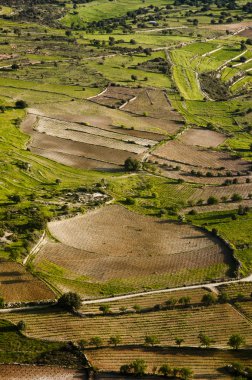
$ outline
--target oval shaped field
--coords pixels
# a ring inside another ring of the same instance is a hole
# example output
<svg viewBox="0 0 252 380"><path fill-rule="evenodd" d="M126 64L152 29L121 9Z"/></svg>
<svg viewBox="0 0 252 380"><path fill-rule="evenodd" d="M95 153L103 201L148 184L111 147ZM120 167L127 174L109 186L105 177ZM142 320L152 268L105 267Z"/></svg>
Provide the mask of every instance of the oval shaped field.
<svg viewBox="0 0 252 380"><path fill-rule="evenodd" d="M115 205L110 205L77 217L59 221L50 222L48 226L49 232L57 241L49 241L41 250L35 260L35 265L45 273L52 271L52 265L60 270L62 276L72 280L78 280L78 287L83 280L92 283L103 283L115 281L125 284L129 287L129 291L145 288L157 288L204 281L210 278L228 277L233 263L231 253L223 246L219 240L200 230L188 225L182 225L159 219L145 216L134 213L121 206ZM67 290L57 274L54 279L61 283L60 290ZM113 292L118 292L113 288ZM77 289L82 293L81 289Z"/></svg>

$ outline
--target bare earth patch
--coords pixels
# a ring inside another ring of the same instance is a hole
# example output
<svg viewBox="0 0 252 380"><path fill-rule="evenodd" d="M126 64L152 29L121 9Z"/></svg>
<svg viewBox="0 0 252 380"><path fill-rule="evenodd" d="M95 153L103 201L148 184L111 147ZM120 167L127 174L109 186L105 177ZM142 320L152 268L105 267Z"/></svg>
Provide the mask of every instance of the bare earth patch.
<svg viewBox="0 0 252 380"><path fill-rule="evenodd" d="M187 145L193 145L205 147L216 147L224 142L226 138L225 136L217 132L205 129L199 128L197 129L190 129L184 133L180 139L180 141Z"/></svg>
<svg viewBox="0 0 252 380"><path fill-rule="evenodd" d="M44 283L27 272L23 266L17 263L0 260L0 295L4 298L5 302L26 302L42 300L55 299L55 295Z"/></svg>
<svg viewBox="0 0 252 380"><path fill-rule="evenodd" d="M62 380L87 379L83 371L76 370L58 367L52 366L47 366L25 365L20 365L16 364L14 365L0 365L0 374L1 380L58 380Z"/></svg>
<svg viewBox="0 0 252 380"><path fill-rule="evenodd" d="M224 152L220 152L212 151L202 148L194 146L186 145L178 141L169 141L169 142L161 146L154 151L153 155L171 162L188 166L188 171L195 168L189 168L192 166L209 170L215 170L246 171L250 168L249 163L242 160L231 157L230 155Z"/></svg>
<svg viewBox="0 0 252 380"><path fill-rule="evenodd" d="M207 25L208 30L209 29L216 30L224 30L222 31L228 30L234 32L242 28L245 28L252 27L252 21L241 21L243 22L228 24L217 24L213 25L211 24Z"/></svg>
<svg viewBox="0 0 252 380"><path fill-rule="evenodd" d="M48 242L36 257L35 264L39 266L45 262L51 262L70 271L70 272L103 282L115 279L139 278L154 275L170 273L175 274L179 271L207 268L216 265L229 265L231 257L226 249L221 245L217 239L191 226L171 223L133 213L121 206L113 205L104 207L81 216L61 221L55 221L48 224L49 231L59 242Z"/></svg>

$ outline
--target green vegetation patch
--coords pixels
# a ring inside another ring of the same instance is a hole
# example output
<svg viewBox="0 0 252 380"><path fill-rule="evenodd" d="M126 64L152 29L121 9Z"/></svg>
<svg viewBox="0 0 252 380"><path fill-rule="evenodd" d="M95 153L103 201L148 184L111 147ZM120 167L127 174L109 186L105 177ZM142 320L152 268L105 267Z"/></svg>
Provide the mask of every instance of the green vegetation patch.
<svg viewBox="0 0 252 380"><path fill-rule="evenodd" d="M83 360L73 346L63 343L42 341L25 337L18 329L17 326L12 323L5 320L0 320L0 363L11 363L59 365L63 365L69 367L78 367L83 362Z"/></svg>

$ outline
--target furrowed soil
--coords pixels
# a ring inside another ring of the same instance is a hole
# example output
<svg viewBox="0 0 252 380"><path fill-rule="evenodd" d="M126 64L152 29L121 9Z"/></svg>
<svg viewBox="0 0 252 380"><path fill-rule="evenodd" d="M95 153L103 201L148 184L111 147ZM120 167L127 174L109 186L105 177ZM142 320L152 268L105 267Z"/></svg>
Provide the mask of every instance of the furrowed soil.
<svg viewBox="0 0 252 380"><path fill-rule="evenodd" d="M210 268L219 268L215 276L229 277L233 267L233 261L231 253L215 238L196 228L186 225L181 225L167 221L140 215L129 211L122 206L110 205L77 217L60 221L49 222L48 226L50 233L57 241L50 241L44 245L35 259L35 266L45 272L48 264L69 272L68 277L78 281L86 279L87 282L105 283L109 281L124 281L139 288L151 281L150 286L161 287L161 278L163 275L167 285L171 282L165 277L169 275L177 277L180 272L184 273L178 282L188 283L195 281L193 271L206 277ZM187 277L183 271L188 271Z"/></svg>
<svg viewBox="0 0 252 380"><path fill-rule="evenodd" d="M29 302L34 301L55 299L55 294L40 280L36 278L26 271L24 267L18 263L5 261L6 260L0 260L0 292L2 297L4 298L5 302Z"/></svg>
<svg viewBox="0 0 252 380"><path fill-rule="evenodd" d="M58 367L52 366L47 366L25 365L17 365L19 364L11 365L5 365L0 365L1 380L62 380L68 380L81 379L83 380L87 378L85 372L81 370L76 370Z"/></svg>
<svg viewBox="0 0 252 380"><path fill-rule="evenodd" d="M171 367L189 367L194 373L194 378L201 380L217 380L221 379L228 380L231 378L223 371L223 367L230 363L237 362L241 362L248 365L250 364L250 351L244 351L240 352L238 351L234 352L230 350L223 351L219 351L212 349L206 349L202 350L198 349L190 349L182 348L178 349L166 348L141 348L123 347L121 348L107 348L96 350L90 350L86 351L87 356L91 363L102 371L118 371L121 365L130 363L136 358L140 358L145 360L147 364L147 372L152 373L154 367L159 367L166 363ZM104 379L102 373L99 378L102 380ZM207 372L205 368L207 362ZM107 380L109 377L105 376Z"/></svg>

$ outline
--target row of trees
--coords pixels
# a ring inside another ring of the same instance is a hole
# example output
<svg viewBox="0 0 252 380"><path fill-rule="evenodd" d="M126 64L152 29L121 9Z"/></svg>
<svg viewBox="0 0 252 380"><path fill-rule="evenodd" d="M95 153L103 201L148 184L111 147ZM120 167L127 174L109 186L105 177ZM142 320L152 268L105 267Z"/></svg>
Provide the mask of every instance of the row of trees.
<svg viewBox="0 0 252 380"><path fill-rule="evenodd" d="M93 346L98 349L106 344L102 338L98 336L94 336L89 341L82 339L84 340L79 341L79 345L81 349L85 349L86 347ZM245 338L238 334L232 334L228 339L227 344L231 349L238 350L242 346L246 344ZM204 348L210 348L216 341L212 338L206 334L201 331L198 336L199 343L199 347ZM148 347L154 347L161 344L159 338L155 335L146 335L143 340L143 344ZM107 344L116 347L122 343L122 339L120 335L115 335L108 338ZM177 337L174 340L175 344L179 347L186 341L183 338Z"/></svg>
<svg viewBox="0 0 252 380"><path fill-rule="evenodd" d="M193 377L193 373L191 369L186 367L180 368L172 368L167 364L163 364L160 368L154 367L153 370L154 374L159 374L166 377L179 378L185 380L191 379ZM136 359L129 364L125 364L120 367L120 373L124 375L129 375L142 376L146 374L147 366L146 362L142 359Z"/></svg>

